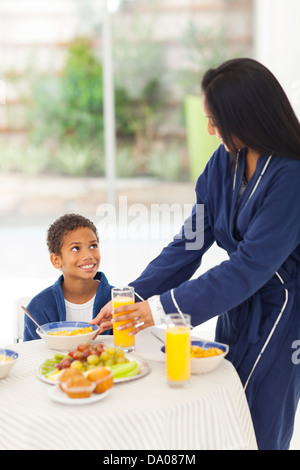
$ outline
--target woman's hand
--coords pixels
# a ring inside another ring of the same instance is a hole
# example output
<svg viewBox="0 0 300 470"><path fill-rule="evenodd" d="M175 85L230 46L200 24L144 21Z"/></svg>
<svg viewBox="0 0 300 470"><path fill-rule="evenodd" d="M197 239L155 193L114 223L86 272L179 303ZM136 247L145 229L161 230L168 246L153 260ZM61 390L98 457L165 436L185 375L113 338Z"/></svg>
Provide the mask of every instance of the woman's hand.
<svg viewBox="0 0 300 470"><path fill-rule="evenodd" d="M122 306L112 310L112 301L110 301L102 308L97 316L88 323L93 324L99 324L99 329L97 335L113 327L113 322L128 321L126 324L118 326L119 331L129 328L134 327L134 331L129 334L135 334L150 326L154 325L152 314L149 305L148 301L139 302ZM120 314L117 318L113 318L113 314Z"/></svg>
<svg viewBox="0 0 300 470"><path fill-rule="evenodd" d="M128 322L128 323L118 326L117 330L124 330L128 328L134 327L133 331L128 334L130 335L134 335L139 332L148 327L154 325L154 323L150 307L148 301L145 301L132 304L127 304L117 308L113 310L113 314L118 315L112 319L112 323L124 321Z"/></svg>

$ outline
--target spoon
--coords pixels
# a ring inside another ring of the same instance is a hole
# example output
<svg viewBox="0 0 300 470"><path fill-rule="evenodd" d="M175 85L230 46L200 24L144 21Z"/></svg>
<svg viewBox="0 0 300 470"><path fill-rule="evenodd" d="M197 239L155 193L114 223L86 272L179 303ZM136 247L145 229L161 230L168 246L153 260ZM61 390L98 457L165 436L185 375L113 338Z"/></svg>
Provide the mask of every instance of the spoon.
<svg viewBox="0 0 300 470"><path fill-rule="evenodd" d="M151 334L155 337L165 345L165 342L157 335L152 331L151 330Z"/></svg>
<svg viewBox="0 0 300 470"><path fill-rule="evenodd" d="M47 334L45 331L36 321L31 315L27 309L23 306L22 307L22 308L25 312L28 317L39 327L44 335L48 335Z"/></svg>

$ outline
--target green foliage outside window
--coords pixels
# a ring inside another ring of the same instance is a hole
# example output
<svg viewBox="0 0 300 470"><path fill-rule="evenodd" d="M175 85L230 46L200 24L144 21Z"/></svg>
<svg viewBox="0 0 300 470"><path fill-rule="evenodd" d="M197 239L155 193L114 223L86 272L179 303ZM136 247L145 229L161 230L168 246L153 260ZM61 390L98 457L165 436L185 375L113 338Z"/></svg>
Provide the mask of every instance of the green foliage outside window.
<svg viewBox="0 0 300 470"><path fill-rule="evenodd" d="M49 157L49 161L46 170L71 174L91 174L95 175L104 173L103 138L104 134L102 64L96 57L94 48L89 40L81 38L73 42L67 52L66 62L60 75L43 77L38 80L34 80L32 87L32 104L29 111L30 135L33 144L43 144ZM125 145L134 147L141 140L141 136L149 131L153 117L156 112L157 101L155 101L159 87L158 80L150 80L146 84L139 97L131 98L127 90L120 86L115 86L115 106L116 128L118 141ZM130 166L138 171L138 164ZM119 161L124 161L122 155Z"/></svg>
<svg viewBox="0 0 300 470"><path fill-rule="evenodd" d="M66 142L80 145L92 142L103 143L103 97L102 64L96 59L92 45L85 39L78 39L68 48L66 63L59 77L42 77L39 83L34 82L33 95L33 103L30 115L30 119L32 126L32 139L39 141L58 139L62 142ZM118 87L115 91L116 117L117 132L123 137L135 135L135 127L136 113L133 108L133 103L125 89Z"/></svg>

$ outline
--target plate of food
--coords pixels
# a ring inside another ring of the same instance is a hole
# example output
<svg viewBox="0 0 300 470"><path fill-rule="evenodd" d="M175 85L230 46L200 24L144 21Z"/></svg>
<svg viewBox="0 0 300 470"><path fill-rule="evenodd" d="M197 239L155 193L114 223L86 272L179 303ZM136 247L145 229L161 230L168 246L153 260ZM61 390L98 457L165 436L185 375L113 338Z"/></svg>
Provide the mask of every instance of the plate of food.
<svg viewBox="0 0 300 470"><path fill-rule="evenodd" d="M92 394L88 397L82 398L72 398L62 391L58 385L55 385L57 386L51 388L48 393L49 398L54 401L62 404L69 405L85 405L94 403L100 401L104 399L108 396L110 392L109 390L101 394Z"/></svg>
<svg viewBox="0 0 300 470"><path fill-rule="evenodd" d="M72 368L70 367L62 370L56 383L56 386L50 389L49 396L52 400L65 404L70 404L72 405L93 403L106 397L114 385L113 376L111 370L107 367L99 366L84 373L77 368Z"/></svg>
<svg viewBox="0 0 300 470"><path fill-rule="evenodd" d="M51 384L57 384L60 377L63 371L70 368L79 370L86 376L92 370L98 367L107 367L112 371L114 383L120 383L135 380L143 377L151 371L148 362L133 353L126 355L121 349L112 347L104 348L103 343L97 343L93 344L89 343L79 345L74 349L66 353L57 352L51 357L43 361L39 366L37 370L37 377L44 382Z"/></svg>

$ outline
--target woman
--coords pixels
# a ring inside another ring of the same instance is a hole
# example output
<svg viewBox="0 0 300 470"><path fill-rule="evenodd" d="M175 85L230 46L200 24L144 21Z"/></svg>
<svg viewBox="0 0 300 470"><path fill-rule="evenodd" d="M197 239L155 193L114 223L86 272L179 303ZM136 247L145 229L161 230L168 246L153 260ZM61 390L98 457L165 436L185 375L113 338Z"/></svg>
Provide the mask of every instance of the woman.
<svg viewBox="0 0 300 470"><path fill-rule="evenodd" d="M284 92L278 82L268 69L252 59L234 59L208 71L202 80L203 110L208 119L208 133L218 135L222 143L212 156L196 184L197 204L204 205L204 241L201 248L190 249L185 231L197 225L197 205L182 229L181 237L177 236L145 270L137 280L131 283L140 297L147 300L125 308L128 312L117 320L131 319L133 324L139 322L135 332L163 320L164 314L178 310L190 314L194 325L202 323L217 315L216 340L228 344L230 348L228 358L234 365L244 386L253 420L259 449L288 449L293 430L294 418L300 394L300 366L292 360L294 342L300 338L300 125ZM197 278L190 280L201 263L201 257L214 242L227 251L230 258ZM98 315L96 322L104 321L103 328L110 326L111 307L106 306Z"/></svg>

